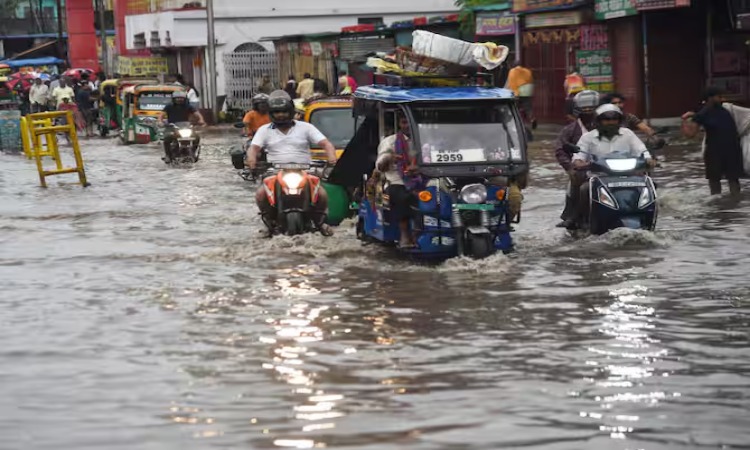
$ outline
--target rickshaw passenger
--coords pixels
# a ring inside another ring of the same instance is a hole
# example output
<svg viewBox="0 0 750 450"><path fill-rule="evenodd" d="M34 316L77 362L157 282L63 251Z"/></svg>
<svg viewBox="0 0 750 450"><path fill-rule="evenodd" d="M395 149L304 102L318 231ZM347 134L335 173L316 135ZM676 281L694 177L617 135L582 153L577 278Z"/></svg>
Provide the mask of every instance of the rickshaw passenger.
<svg viewBox="0 0 750 450"><path fill-rule="evenodd" d="M413 175L416 170L416 154L411 144L411 134L408 119L400 114L398 121L398 132L383 139L379 145L376 166L378 172L382 173L389 185L386 191L390 200L390 206L393 217L399 221L400 235L399 246L403 248L415 247L415 243L409 229L409 222L412 206L416 206L417 200L414 191L419 188L422 181L421 177Z"/></svg>

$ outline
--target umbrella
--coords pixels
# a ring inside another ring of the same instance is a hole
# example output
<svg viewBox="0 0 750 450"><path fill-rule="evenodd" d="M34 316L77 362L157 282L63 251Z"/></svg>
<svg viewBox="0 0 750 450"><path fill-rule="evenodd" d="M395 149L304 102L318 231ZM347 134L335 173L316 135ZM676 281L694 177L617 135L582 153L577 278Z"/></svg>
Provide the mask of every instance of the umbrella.
<svg viewBox="0 0 750 450"><path fill-rule="evenodd" d="M46 73L41 73L43 74L39 74L38 78L42 79L44 81L50 80L50 75Z"/></svg>
<svg viewBox="0 0 750 450"><path fill-rule="evenodd" d="M69 69L63 73L63 76L70 77L80 81L81 77L83 73L87 73L91 77L95 73L94 70L86 68L72 68L74 69Z"/></svg>
<svg viewBox="0 0 750 450"><path fill-rule="evenodd" d="M8 80L5 84L11 89L15 89L19 83L24 91L28 90L32 83L34 78L31 74L18 72L7 76Z"/></svg>

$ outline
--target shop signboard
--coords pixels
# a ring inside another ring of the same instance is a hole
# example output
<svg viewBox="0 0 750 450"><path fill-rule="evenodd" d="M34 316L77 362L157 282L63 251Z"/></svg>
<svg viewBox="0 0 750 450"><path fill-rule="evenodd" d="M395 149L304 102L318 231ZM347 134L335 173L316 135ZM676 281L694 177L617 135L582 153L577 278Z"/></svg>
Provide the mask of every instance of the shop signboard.
<svg viewBox="0 0 750 450"><path fill-rule="evenodd" d="M117 72L124 75L136 76L147 75L155 75L168 73L168 68L167 59L163 57L126 57L120 56L118 59L118 68Z"/></svg>
<svg viewBox="0 0 750 450"><path fill-rule="evenodd" d="M513 12L529 12L533 11L557 9L563 8L566 9L586 4L589 0L513 0Z"/></svg>
<svg viewBox="0 0 750 450"><path fill-rule="evenodd" d="M580 50L603 50L609 48L608 41L608 31L605 24L589 24L587 25L581 25L580 30Z"/></svg>
<svg viewBox="0 0 750 450"><path fill-rule="evenodd" d="M583 76L586 83L586 87L601 92L612 92L614 89L610 50L580 50L576 52L576 58L579 69L579 73Z"/></svg>
<svg viewBox="0 0 750 450"><path fill-rule="evenodd" d="M477 13L476 18L476 36L496 36L511 35L515 34L516 28L516 17L514 14L504 13Z"/></svg>
<svg viewBox="0 0 750 450"><path fill-rule="evenodd" d="M636 10L641 11L672 8L683 7L691 7L691 0L636 0Z"/></svg>
<svg viewBox="0 0 750 450"><path fill-rule="evenodd" d="M525 17L525 28L529 29L533 28L554 27L559 27L579 25L582 21L582 15L581 11L577 10L575 11L563 11L532 14Z"/></svg>
<svg viewBox="0 0 750 450"><path fill-rule="evenodd" d="M636 4L636 0L596 0L595 9L597 20L605 20L619 18L637 14Z"/></svg>

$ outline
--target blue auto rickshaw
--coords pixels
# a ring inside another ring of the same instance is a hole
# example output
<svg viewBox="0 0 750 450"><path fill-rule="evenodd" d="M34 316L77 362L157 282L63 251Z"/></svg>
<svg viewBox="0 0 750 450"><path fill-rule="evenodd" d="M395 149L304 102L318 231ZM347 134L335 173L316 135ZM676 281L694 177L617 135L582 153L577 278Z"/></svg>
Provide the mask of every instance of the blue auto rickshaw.
<svg viewBox="0 0 750 450"><path fill-rule="evenodd" d="M512 91L493 87L467 86L436 86L435 78L421 84L418 79L388 78L388 83L359 87L354 95L353 113L357 119L357 131L329 178L330 182L346 186L360 185L354 198L357 209L357 234L360 239L393 245L400 237L399 224L392 217L387 191L388 181L372 179L379 143L398 129L397 117L406 117L409 123L411 139L410 146L422 184L412 195L416 197L411 210L410 225L417 247L400 249L411 256L442 259L457 256L485 257L497 251L509 252L513 250L512 225L520 220L520 198L514 207L513 190L520 196L519 186L524 187L529 168L526 135Z"/></svg>

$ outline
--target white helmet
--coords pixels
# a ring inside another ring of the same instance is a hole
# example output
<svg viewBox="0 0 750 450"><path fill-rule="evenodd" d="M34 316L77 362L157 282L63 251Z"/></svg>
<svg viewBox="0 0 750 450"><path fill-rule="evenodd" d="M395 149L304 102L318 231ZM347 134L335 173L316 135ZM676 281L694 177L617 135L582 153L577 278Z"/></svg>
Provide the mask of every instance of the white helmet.
<svg viewBox="0 0 750 450"><path fill-rule="evenodd" d="M617 106L613 104L610 103L602 105L596 109L596 117L597 121L602 120L622 120L623 116L622 110Z"/></svg>

